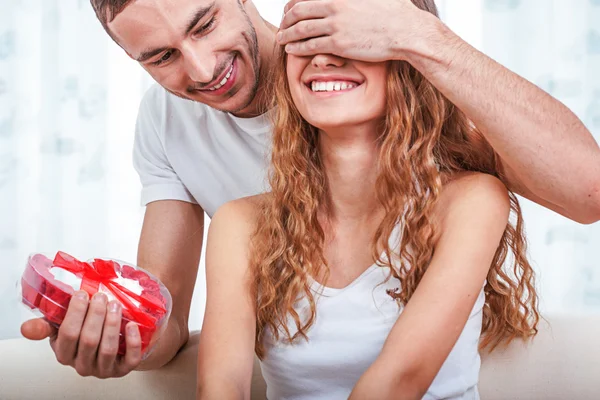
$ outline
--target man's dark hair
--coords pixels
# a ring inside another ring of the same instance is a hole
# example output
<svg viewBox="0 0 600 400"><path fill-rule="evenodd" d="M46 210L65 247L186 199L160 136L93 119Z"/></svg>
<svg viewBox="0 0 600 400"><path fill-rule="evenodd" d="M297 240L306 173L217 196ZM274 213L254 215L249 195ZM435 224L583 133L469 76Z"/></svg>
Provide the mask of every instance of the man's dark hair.
<svg viewBox="0 0 600 400"><path fill-rule="evenodd" d="M114 39L107 25L122 11L126 8L126 6L133 2L135 0L89 0L97 16L106 32Z"/></svg>

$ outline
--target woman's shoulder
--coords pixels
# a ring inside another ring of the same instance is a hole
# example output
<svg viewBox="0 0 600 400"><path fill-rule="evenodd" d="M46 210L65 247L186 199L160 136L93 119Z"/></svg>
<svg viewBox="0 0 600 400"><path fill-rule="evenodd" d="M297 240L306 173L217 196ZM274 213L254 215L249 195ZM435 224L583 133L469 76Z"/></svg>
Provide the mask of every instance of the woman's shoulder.
<svg viewBox="0 0 600 400"><path fill-rule="evenodd" d="M464 171L444 176L442 187L442 191L448 193L446 196L455 194L456 191L468 190L474 194L487 193L493 193L497 195L501 195L508 196L508 191L505 185L498 177L485 173L473 171Z"/></svg>
<svg viewBox="0 0 600 400"><path fill-rule="evenodd" d="M220 206L211 219L211 226L215 225L220 226L230 226L237 230L250 231L254 229L262 208L268 198L268 194L260 194L258 195L250 196L230 201Z"/></svg>
<svg viewBox="0 0 600 400"><path fill-rule="evenodd" d="M508 190L502 181L496 177L488 174L477 172L461 172L445 178L435 212L437 217L441 220L442 224L450 219L454 221L457 215L464 222L483 219L492 224L495 220L500 224L506 224L510 211L510 200Z"/></svg>

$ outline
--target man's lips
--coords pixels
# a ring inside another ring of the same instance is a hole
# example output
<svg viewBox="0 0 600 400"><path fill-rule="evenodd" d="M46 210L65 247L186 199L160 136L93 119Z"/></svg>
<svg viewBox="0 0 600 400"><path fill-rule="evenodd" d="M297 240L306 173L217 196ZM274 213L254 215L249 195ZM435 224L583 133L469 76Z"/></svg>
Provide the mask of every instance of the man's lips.
<svg viewBox="0 0 600 400"><path fill-rule="evenodd" d="M211 93L217 91L223 86L227 84L232 77L232 72L233 72L235 57L229 65L220 75L220 76L204 88L198 90L203 92L207 92Z"/></svg>

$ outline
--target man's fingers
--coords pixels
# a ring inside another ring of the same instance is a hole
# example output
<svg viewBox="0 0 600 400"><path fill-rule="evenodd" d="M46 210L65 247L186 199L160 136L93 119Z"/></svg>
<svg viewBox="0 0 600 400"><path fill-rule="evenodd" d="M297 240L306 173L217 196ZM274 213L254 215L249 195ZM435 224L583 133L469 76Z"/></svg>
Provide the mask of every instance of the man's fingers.
<svg viewBox="0 0 600 400"><path fill-rule="evenodd" d="M301 21L311 19L322 19L329 15L330 15L331 7L327 1L323 0L297 0L285 13L280 25L281 30L286 29L296 24ZM291 2L287 4L293 3Z"/></svg>
<svg viewBox="0 0 600 400"><path fill-rule="evenodd" d="M93 297L90 303L86 317L81 332L77 352L75 367L82 376L92 372L96 365L96 356L102 335L107 309L107 298L104 293L98 292Z"/></svg>
<svg viewBox="0 0 600 400"><path fill-rule="evenodd" d="M26 338L30 340L42 340L51 336L56 333L57 330L47 321L42 318L38 318L26 321L21 325L21 334Z"/></svg>
<svg viewBox="0 0 600 400"><path fill-rule="evenodd" d="M54 344L54 348L57 360L64 365L72 365L77 350L77 346L81 331L88 307L88 296L86 292L82 291L77 291L71 299L64 319L60 327Z"/></svg>
<svg viewBox="0 0 600 400"><path fill-rule="evenodd" d="M278 43L283 45L289 43L302 41L304 40L332 34L333 32L333 27L325 19L311 19L299 22L287 29L280 31L277 36Z"/></svg>
<svg viewBox="0 0 600 400"><path fill-rule="evenodd" d="M141 339L138 326L135 322L129 322L126 327L126 352L118 368L118 375L123 376L127 374L139 365L142 359L141 343Z"/></svg>
<svg viewBox="0 0 600 400"><path fill-rule="evenodd" d="M327 36L323 36L302 42L296 42L290 43L285 46L285 51L290 54L298 56L310 56L318 54L335 54L334 49L332 45L332 41L331 37Z"/></svg>
<svg viewBox="0 0 600 400"><path fill-rule="evenodd" d="M294 5L303 1L306 1L304 0L289 0L284 7L284 13L287 13Z"/></svg>
<svg viewBox="0 0 600 400"><path fill-rule="evenodd" d="M115 367L115 362L119 346L119 337L121 322L121 305L116 301L109 302L101 340L98 350L98 360L97 358L98 372L100 377L109 377L114 373Z"/></svg>

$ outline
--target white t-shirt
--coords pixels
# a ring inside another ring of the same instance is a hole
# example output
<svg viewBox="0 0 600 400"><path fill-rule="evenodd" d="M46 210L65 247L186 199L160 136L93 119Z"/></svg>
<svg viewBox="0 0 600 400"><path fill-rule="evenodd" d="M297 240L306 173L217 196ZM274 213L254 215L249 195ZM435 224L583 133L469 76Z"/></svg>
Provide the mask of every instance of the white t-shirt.
<svg viewBox="0 0 600 400"><path fill-rule="evenodd" d="M253 118L238 118L230 114L216 110L203 104L182 99L171 94L156 83L148 90L141 103L137 121L133 155L134 165L140 177L143 188L141 198L142 205L159 200L180 200L199 204L211 218L222 204L235 199L265 192L268 187L267 174L271 126L268 114Z"/></svg>

